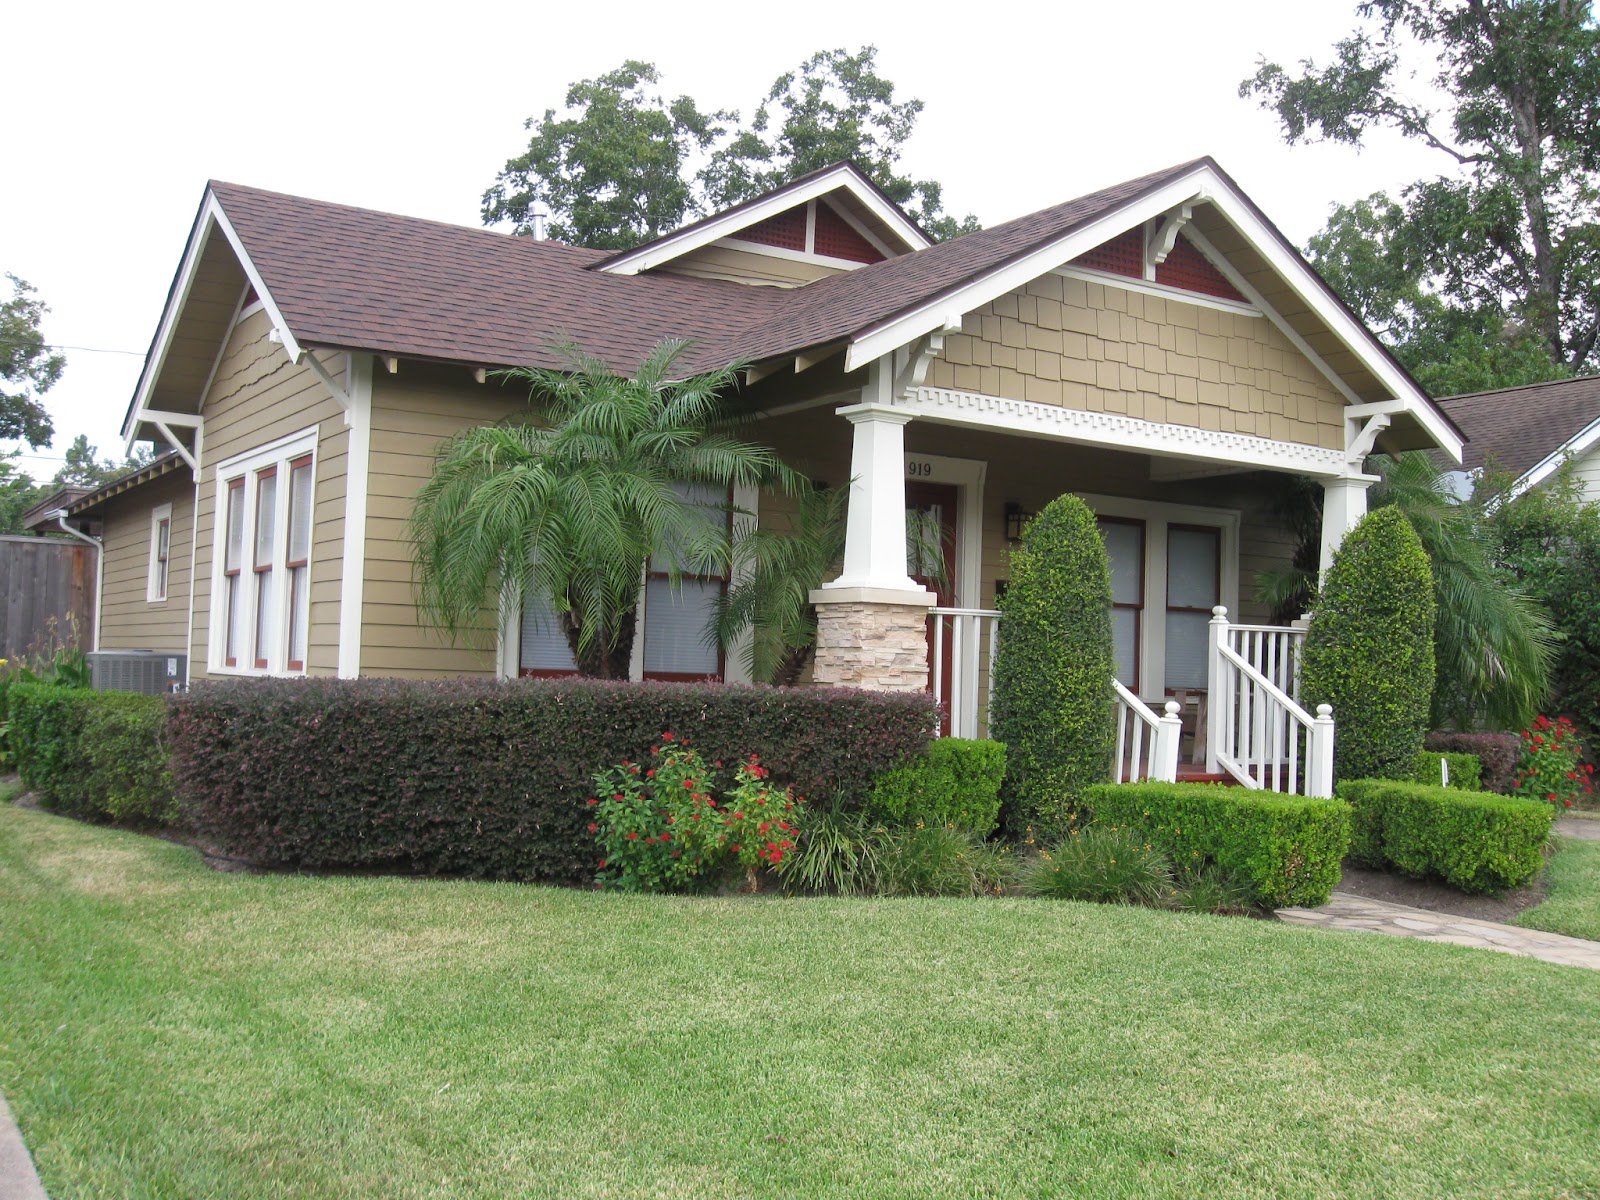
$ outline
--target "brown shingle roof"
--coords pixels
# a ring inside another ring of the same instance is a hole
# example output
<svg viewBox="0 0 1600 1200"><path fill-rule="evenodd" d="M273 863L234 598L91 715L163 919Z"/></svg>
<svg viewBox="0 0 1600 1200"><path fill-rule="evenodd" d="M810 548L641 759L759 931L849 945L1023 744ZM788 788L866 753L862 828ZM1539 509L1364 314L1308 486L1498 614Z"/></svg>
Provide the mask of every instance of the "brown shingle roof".
<svg viewBox="0 0 1600 1200"><path fill-rule="evenodd" d="M1593 376L1457 396L1438 401L1448 416L1463 429L1471 440L1464 451L1463 466L1470 470L1483 466L1490 456L1501 467L1521 477L1600 417L1600 376Z"/></svg>
<svg viewBox="0 0 1600 1200"><path fill-rule="evenodd" d="M609 256L600 252L215 182L210 185L295 337L305 344L475 364L560 365L548 352L550 342L569 337L619 370L631 370L661 338L678 337L697 343L683 363L691 370L719 367L734 359L774 357L839 339L948 291L1175 178L1203 160L1195 160L917 252L789 290L660 274L614 275L589 269Z"/></svg>

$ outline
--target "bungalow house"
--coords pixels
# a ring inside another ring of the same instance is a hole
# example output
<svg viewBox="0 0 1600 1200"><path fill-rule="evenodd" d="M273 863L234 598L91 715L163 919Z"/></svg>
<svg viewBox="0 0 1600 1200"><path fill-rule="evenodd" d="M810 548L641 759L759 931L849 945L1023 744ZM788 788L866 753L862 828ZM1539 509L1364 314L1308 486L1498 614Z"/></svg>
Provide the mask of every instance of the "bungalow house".
<svg viewBox="0 0 1600 1200"><path fill-rule="evenodd" d="M1113 565L1119 693L1132 737L1161 740L1183 710L1215 695L1207 761L1243 777L1249 761L1303 750L1290 713L1294 631L1227 625L1218 610L1261 621L1251 579L1293 554L1272 502L1283 475L1311 476L1325 491L1324 563L1365 508L1368 452L1434 448L1459 461L1463 436L1217 164L1203 157L938 245L851 164L834 165L626 252L600 252L213 182L206 189L125 422L124 435L172 449L144 470L68 505L69 521L100 523L107 548L99 646L187 653L191 679L260 674L435 677L561 673L574 665L539 596L503 616L492 654L452 644L418 622L406 518L442 439L463 427L519 414L526 399L492 374L505 365L560 366L550 344L565 337L626 373L663 337L690 339L685 373L747 361L739 402L761 418L756 435L810 477L851 487L843 573L820 588L816 682L896 689L937 688L959 733L982 729L986 667L1009 545L1026 515L1065 491L1080 494L1100 517ZM738 658L704 646L705 615L726 578L688 579L677 592L655 577L645 585L633 670L636 678L740 678ZM952 548L949 586L937 595L906 561L906 511L931 513ZM776 527L792 510L783 496L735 494L735 503Z"/></svg>
<svg viewBox="0 0 1600 1200"><path fill-rule="evenodd" d="M1600 375L1452 396L1438 403L1471 440L1461 461L1465 471L1479 471L1491 465L1514 476L1514 494L1548 481L1568 461L1586 499L1600 501Z"/></svg>

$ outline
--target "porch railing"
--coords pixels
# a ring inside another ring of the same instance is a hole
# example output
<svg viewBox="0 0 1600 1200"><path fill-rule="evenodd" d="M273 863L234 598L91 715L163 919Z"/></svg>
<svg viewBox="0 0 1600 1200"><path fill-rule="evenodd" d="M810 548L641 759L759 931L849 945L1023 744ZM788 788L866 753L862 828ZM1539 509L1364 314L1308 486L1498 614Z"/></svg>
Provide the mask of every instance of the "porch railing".
<svg viewBox="0 0 1600 1200"><path fill-rule="evenodd" d="M1211 773L1227 772L1247 788L1321 796L1332 796L1334 724L1330 705L1319 705L1315 717L1298 702L1298 667L1302 630L1229 625L1226 608L1217 606L1210 624L1209 715L1206 770Z"/></svg>
<svg viewBox="0 0 1600 1200"><path fill-rule="evenodd" d="M1176 780L1182 727L1178 702L1166 701L1164 714L1160 716L1122 683L1113 679L1117 739L1113 765L1113 782L1120 783L1142 779L1171 782Z"/></svg>
<svg viewBox="0 0 1600 1200"><path fill-rule="evenodd" d="M993 673L999 614L997 610L944 607L934 607L930 613L933 645L932 664L932 692L941 699L948 695L950 734L957 737L978 738L981 730L986 733L993 692ZM947 629L949 643L948 662L946 656ZM948 691L945 684L947 673L949 678Z"/></svg>

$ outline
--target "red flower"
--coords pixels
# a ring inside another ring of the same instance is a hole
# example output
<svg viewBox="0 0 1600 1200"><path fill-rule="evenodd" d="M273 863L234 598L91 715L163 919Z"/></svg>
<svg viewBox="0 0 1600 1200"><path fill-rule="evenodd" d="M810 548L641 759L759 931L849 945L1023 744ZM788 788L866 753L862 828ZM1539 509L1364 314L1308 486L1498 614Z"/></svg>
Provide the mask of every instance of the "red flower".
<svg viewBox="0 0 1600 1200"><path fill-rule="evenodd" d="M1564 803L1566 807L1573 807L1573 801L1568 798Z"/></svg>
<svg viewBox="0 0 1600 1200"><path fill-rule="evenodd" d="M1533 743L1542 745L1544 740L1540 735L1533 735L1531 739Z"/></svg>
<svg viewBox="0 0 1600 1200"><path fill-rule="evenodd" d="M731 852L737 853L743 850L741 846L737 844L730 846Z"/></svg>
<svg viewBox="0 0 1600 1200"><path fill-rule="evenodd" d="M738 820L742 820L745 815L742 811L735 811L733 814L733 819Z"/></svg>
<svg viewBox="0 0 1600 1200"><path fill-rule="evenodd" d="M598 827L595 822L590 822L588 826L588 831L591 835L597 833Z"/></svg>
<svg viewBox="0 0 1600 1200"><path fill-rule="evenodd" d="M654 769L651 769L646 772L646 778L654 778L656 773Z"/></svg>
<svg viewBox="0 0 1600 1200"><path fill-rule="evenodd" d="M601 859L599 862L599 867L602 868L606 867L608 859Z"/></svg>
<svg viewBox="0 0 1600 1200"><path fill-rule="evenodd" d="M758 832L763 833L768 832L771 827L770 822L762 822L758 827Z"/></svg>
<svg viewBox="0 0 1600 1200"><path fill-rule="evenodd" d="M663 832L659 837L658 841L664 842L668 842L672 839L670 833Z"/></svg>
<svg viewBox="0 0 1600 1200"><path fill-rule="evenodd" d="M586 801L586 805L591 806L596 806L599 802L597 798L591 798Z"/></svg>
<svg viewBox="0 0 1600 1200"><path fill-rule="evenodd" d="M759 806L765 806L767 800L758 797L755 803Z"/></svg>
<svg viewBox="0 0 1600 1200"><path fill-rule="evenodd" d="M780 844L780 847L785 850L792 849L793 847L793 842L785 838Z"/></svg>
<svg viewBox="0 0 1600 1200"><path fill-rule="evenodd" d="M667 824L675 824L675 816L667 816Z"/></svg>
<svg viewBox="0 0 1600 1200"><path fill-rule="evenodd" d="M714 762L714 766L718 768L722 768L725 764L719 760Z"/></svg>
<svg viewBox="0 0 1600 1200"><path fill-rule="evenodd" d="M674 740L674 734L670 732L663 732L662 737L663 741L670 741Z"/></svg>
<svg viewBox="0 0 1600 1200"><path fill-rule="evenodd" d="M683 786L687 789L692 790L695 784L695 781L691 779L687 779L683 781Z"/></svg>
<svg viewBox="0 0 1600 1200"><path fill-rule="evenodd" d="M1554 802L1557 798L1556 794L1552 793L1547 796L1549 801Z"/></svg>
<svg viewBox="0 0 1600 1200"><path fill-rule="evenodd" d="M638 836L639 836L637 832L630 832L626 835L628 840L637 840Z"/></svg>
<svg viewBox="0 0 1600 1200"><path fill-rule="evenodd" d="M613 798L615 800L620 801L624 799L624 795L621 793L616 793Z"/></svg>

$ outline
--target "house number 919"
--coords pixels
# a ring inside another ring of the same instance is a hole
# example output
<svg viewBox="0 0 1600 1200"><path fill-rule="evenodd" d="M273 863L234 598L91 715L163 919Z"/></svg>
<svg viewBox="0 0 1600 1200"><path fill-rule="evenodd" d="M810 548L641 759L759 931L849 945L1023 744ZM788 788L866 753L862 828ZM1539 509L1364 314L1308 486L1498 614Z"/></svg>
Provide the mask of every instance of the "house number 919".
<svg viewBox="0 0 1600 1200"><path fill-rule="evenodd" d="M912 478L931 478L934 472L933 464L928 461L908 460L906 469L907 477Z"/></svg>

